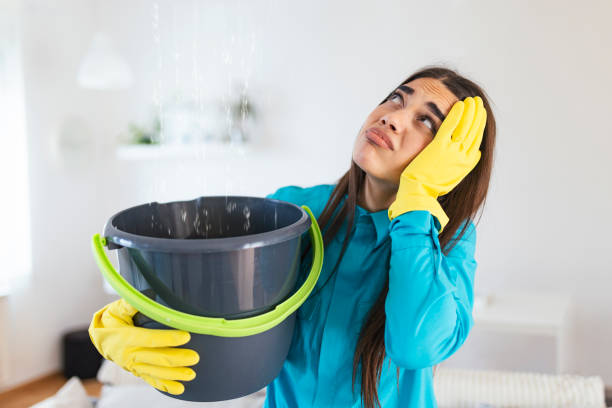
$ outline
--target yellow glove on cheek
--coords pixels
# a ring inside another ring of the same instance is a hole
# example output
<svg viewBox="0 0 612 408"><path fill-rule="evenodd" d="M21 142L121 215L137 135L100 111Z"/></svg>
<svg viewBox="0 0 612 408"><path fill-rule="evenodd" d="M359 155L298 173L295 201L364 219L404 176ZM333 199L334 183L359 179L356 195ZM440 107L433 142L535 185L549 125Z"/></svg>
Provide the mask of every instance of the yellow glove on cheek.
<svg viewBox="0 0 612 408"><path fill-rule="evenodd" d="M93 343L102 356L116 363L123 368L142 378L155 388L176 395L182 394L184 390L184 385L177 381L187 381L195 379L195 371L185 366L195 365L200 360L197 351L175 347L186 343L191 339L188 332L178 330L148 329L133 326L132 317L138 312L124 300L120 299L107 305L94 314L89 330L89 334Z"/></svg>
<svg viewBox="0 0 612 408"><path fill-rule="evenodd" d="M481 97L469 98L456 102L440 127L433 141L422 150L408 165L402 173L396 198L388 210L388 215L390 220L408 211L421 210L430 211L438 220L440 224L440 234L448 222L448 218L437 200L439 196L446 194L452 190L477 164L481 155L479 148L483 137L486 120L486 112Z"/></svg>

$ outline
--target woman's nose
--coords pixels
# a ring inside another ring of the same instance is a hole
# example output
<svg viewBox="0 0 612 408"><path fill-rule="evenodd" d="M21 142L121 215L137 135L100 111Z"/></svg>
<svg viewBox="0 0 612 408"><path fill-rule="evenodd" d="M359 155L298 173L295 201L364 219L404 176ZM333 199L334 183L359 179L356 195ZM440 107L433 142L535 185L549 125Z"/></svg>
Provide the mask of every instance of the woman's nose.
<svg viewBox="0 0 612 408"><path fill-rule="evenodd" d="M400 125L399 121L390 115L386 115L381 118L380 122L383 127L386 127L390 129L394 132L398 132L400 127Z"/></svg>
<svg viewBox="0 0 612 408"><path fill-rule="evenodd" d="M402 133L409 130L412 126L410 118L411 118L417 115L416 106L405 107L405 108L392 111L384 114L379 121L380 124L395 133Z"/></svg>
<svg viewBox="0 0 612 408"><path fill-rule="evenodd" d="M381 120L382 125L386 127L388 126L391 130L395 132L397 129L397 128L394 124L389 122L387 119L383 118Z"/></svg>

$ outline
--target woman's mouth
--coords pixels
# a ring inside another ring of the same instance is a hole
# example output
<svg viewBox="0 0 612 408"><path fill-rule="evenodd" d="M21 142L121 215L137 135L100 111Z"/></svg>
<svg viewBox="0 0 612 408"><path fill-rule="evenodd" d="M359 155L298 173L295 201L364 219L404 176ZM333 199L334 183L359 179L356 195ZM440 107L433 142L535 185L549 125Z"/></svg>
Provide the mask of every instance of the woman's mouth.
<svg viewBox="0 0 612 408"><path fill-rule="evenodd" d="M393 146L388 136L384 132L379 129L375 128L370 128L366 130L365 135L368 141L371 143L390 150L394 150Z"/></svg>

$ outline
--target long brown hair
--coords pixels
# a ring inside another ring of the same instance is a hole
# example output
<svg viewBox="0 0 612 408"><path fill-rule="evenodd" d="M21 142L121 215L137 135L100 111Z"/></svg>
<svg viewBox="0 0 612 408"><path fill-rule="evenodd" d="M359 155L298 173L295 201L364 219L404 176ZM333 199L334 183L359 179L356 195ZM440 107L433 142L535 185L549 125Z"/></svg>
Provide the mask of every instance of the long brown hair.
<svg viewBox="0 0 612 408"><path fill-rule="evenodd" d="M481 157L475 168L449 193L437 199L450 220L438 237L444 254L448 253L464 233L468 225L467 221L455 241L449 242L463 222L467 220L473 221L479 208L484 204L488 189L492 169L496 130L496 123L487 96L481 87L450 69L436 66L430 66L422 69L407 78L402 84L421 78L430 78L439 79L460 101L469 96L480 96L487 112L487 120L481 145ZM368 408L380 407L377 388L385 353L384 335L385 319L384 305L388 289L388 278L377 300L369 312L361 329L353 360L353 374L352 383L354 388L359 365L361 362L361 395L364 406ZM345 236L340 255L330 275L313 295L317 294L328 281L337 269L349 243L353 225L357 200L365 178L365 173L352 159L350 169L340 178L317 221L324 232L324 246L328 244L338 232L344 221L348 218ZM381 103L387 101L388 95ZM399 367L397 373L399 379Z"/></svg>

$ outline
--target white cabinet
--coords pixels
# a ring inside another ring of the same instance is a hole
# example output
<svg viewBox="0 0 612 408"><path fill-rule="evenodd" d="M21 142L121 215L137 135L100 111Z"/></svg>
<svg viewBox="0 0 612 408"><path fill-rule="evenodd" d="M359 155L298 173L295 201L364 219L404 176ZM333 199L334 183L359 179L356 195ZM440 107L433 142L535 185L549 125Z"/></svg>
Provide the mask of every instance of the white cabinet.
<svg viewBox="0 0 612 408"><path fill-rule="evenodd" d="M507 292L493 294L486 297L476 297L474 304L474 326L465 343L457 352L442 364L446 367L497 370L528 371L546 373L566 373L570 322L569 314L571 301L569 295L547 293L527 292Z"/></svg>

